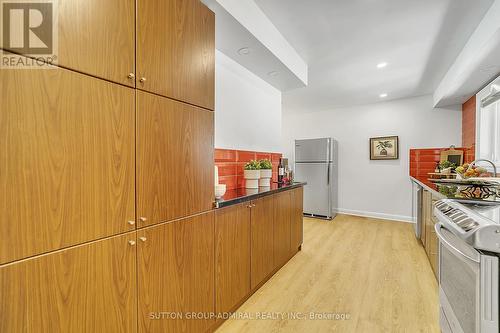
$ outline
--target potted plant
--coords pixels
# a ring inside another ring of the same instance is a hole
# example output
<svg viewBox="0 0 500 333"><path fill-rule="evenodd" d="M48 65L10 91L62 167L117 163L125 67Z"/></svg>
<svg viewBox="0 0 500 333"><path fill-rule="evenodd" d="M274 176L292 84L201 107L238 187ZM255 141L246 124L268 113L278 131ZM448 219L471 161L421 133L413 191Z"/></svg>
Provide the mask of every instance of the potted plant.
<svg viewBox="0 0 500 333"><path fill-rule="evenodd" d="M456 164L447 160L440 162L439 165L440 172L443 174L449 174L455 171L456 165Z"/></svg>
<svg viewBox="0 0 500 333"><path fill-rule="evenodd" d="M264 159L259 161L260 171L259 187L270 187L270 181L272 177L272 164L268 159Z"/></svg>
<svg viewBox="0 0 500 333"><path fill-rule="evenodd" d="M248 188L255 189L259 187L260 169L260 164L258 161L252 160L250 162L246 163L244 167L244 171L245 187Z"/></svg>

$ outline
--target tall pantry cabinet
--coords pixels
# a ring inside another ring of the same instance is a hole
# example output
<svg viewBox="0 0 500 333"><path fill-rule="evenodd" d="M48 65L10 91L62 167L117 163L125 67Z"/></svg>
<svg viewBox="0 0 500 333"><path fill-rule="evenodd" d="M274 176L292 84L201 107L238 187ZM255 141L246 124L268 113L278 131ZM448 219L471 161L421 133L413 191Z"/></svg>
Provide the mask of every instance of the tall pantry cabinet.
<svg viewBox="0 0 500 333"><path fill-rule="evenodd" d="M0 210L3 214L0 225L0 332L154 332L159 331L192 332L205 331L211 322L191 322L186 320L151 322L150 312L214 311L214 276L206 267L214 267L214 233L213 192L215 15L198 0L87 0L89 1L58 1L58 63L50 69L0 69ZM204 245L202 254L194 251L200 244ZM8 45L1 45L3 53L8 51ZM192 272L205 272L200 277Z"/></svg>

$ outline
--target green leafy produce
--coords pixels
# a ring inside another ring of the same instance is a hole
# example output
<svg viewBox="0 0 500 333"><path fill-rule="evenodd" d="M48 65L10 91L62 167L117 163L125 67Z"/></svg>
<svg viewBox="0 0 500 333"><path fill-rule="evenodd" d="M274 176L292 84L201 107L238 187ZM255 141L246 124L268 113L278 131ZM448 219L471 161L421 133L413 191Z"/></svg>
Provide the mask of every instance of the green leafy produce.
<svg viewBox="0 0 500 333"><path fill-rule="evenodd" d="M247 170L260 170L261 167L259 162L255 160L252 160L245 164L244 169Z"/></svg>
<svg viewBox="0 0 500 333"><path fill-rule="evenodd" d="M267 159L263 159L259 161L260 169L264 169L264 170L268 169L272 169L272 165L271 161L270 161Z"/></svg>
<svg viewBox="0 0 500 333"><path fill-rule="evenodd" d="M449 168L455 169L456 168L456 164L446 160L446 161L441 162L439 165L441 170Z"/></svg>

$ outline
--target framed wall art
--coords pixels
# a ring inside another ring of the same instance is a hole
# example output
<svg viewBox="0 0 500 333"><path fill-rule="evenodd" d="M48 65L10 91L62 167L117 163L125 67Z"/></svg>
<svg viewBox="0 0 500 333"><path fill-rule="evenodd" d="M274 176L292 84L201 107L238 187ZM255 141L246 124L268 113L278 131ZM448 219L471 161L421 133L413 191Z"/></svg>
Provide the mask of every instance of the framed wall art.
<svg viewBox="0 0 500 333"><path fill-rule="evenodd" d="M399 158L399 141L398 136L388 136L384 137L378 137L370 138L370 160L395 160Z"/></svg>

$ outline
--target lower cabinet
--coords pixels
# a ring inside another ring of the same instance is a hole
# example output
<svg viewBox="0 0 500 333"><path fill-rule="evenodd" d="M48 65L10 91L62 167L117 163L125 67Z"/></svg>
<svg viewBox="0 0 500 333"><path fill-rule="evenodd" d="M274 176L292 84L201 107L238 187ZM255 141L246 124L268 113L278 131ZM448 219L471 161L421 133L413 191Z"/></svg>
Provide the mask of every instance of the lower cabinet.
<svg viewBox="0 0 500 333"><path fill-rule="evenodd" d="M427 190L423 192L422 212L422 216L423 220L422 222L421 239L430 263L433 271L436 277L438 276L438 245L439 241L435 232L434 226L436 222L433 211L434 206L434 202L439 199L435 197Z"/></svg>
<svg viewBox="0 0 500 333"><path fill-rule="evenodd" d="M12 264L6 265L0 268L0 332L34 332L38 333L69 332L136 332L137 324L136 269L136 236L134 231L126 234L43 255Z"/></svg>
<svg viewBox="0 0 500 333"><path fill-rule="evenodd" d="M0 266L0 332L194 332L206 332L218 325L215 314L232 311L276 270L297 252L302 240L301 203L302 191L296 188L237 205L143 228L139 230Z"/></svg>
<svg viewBox="0 0 500 333"><path fill-rule="evenodd" d="M216 313L230 312L242 299L249 294L251 289L250 272L250 264L251 210L250 202L241 204L217 210L215 214L215 279L216 301Z"/></svg>
<svg viewBox="0 0 500 333"><path fill-rule="evenodd" d="M209 315L215 313L214 266L214 211L195 216L143 229L137 231L138 291L139 332L205 332L216 321Z"/></svg>
<svg viewBox="0 0 500 333"><path fill-rule="evenodd" d="M290 251L292 256L298 251L302 244L303 240L303 186L295 189L291 190L291 232Z"/></svg>
<svg viewBox="0 0 500 333"><path fill-rule="evenodd" d="M273 229L274 247L274 268L280 267L286 263L291 256L290 251L291 245L291 201L292 197L291 195L292 191L283 191L285 192L278 193L274 195L273 209L274 215L273 223L274 225Z"/></svg>
<svg viewBox="0 0 500 333"><path fill-rule="evenodd" d="M271 195L252 201L251 222L251 288L253 289L257 287L265 278L271 274L275 267L273 259L274 246L273 227L273 220L274 216L273 212L274 204L273 196Z"/></svg>

